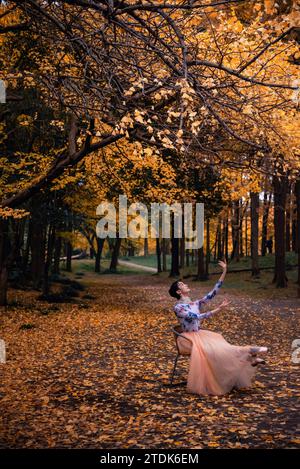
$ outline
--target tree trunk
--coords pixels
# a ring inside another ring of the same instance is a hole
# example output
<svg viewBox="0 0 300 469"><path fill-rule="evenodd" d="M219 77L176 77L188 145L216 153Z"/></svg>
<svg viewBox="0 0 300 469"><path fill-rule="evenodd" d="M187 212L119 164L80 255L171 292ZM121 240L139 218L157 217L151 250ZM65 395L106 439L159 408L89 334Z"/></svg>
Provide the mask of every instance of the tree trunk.
<svg viewBox="0 0 300 469"><path fill-rule="evenodd" d="M7 304L7 300L8 280L8 269L6 264L4 263L0 268L0 306L6 306Z"/></svg>
<svg viewBox="0 0 300 469"><path fill-rule="evenodd" d="M259 277L259 273L260 273L259 269L258 256L258 235L259 213L259 193L250 192L251 204L251 249L252 271L252 277Z"/></svg>
<svg viewBox="0 0 300 469"><path fill-rule="evenodd" d="M290 183L287 187L286 206L286 220L285 227L286 247L286 252L290 252L291 248L291 234L290 236L291 228L291 188Z"/></svg>
<svg viewBox="0 0 300 469"><path fill-rule="evenodd" d="M148 238L144 238L144 257L147 257L149 255L149 251Z"/></svg>
<svg viewBox="0 0 300 469"><path fill-rule="evenodd" d="M217 258L220 259L222 258L222 229L221 220L219 216L218 226L218 230L217 247Z"/></svg>
<svg viewBox="0 0 300 469"><path fill-rule="evenodd" d="M268 222L269 212L271 201L272 194L270 191L269 198L267 196L267 191L264 191L263 211L262 228L261 250L261 255L265 257L266 251L266 245L268 233Z"/></svg>
<svg viewBox="0 0 300 469"><path fill-rule="evenodd" d="M22 248L24 240L25 225L25 221L24 219L20 220L16 220L12 219L11 221L12 225L12 229L14 240L14 261L16 268L20 271L22 270L23 260L21 250L22 252Z"/></svg>
<svg viewBox="0 0 300 469"><path fill-rule="evenodd" d="M239 250L240 252L239 245L239 200L237 200L233 202L232 211L232 248L231 259L237 261L237 262L240 260L239 255Z"/></svg>
<svg viewBox="0 0 300 469"><path fill-rule="evenodd" d="M10 248L8 234L8 223L9 223L7 219L0 219L0 306L6 306L7 304L8 277L8 257L10 252Z"/></svg>
<svg viewBox="0 0 300 469"><path fill-rule="evenodd" d="M55 229L53 225L49 226L48 234L47 251L45 260L44 264L43 281L43 290L42 292L44 296L48 296L50 287L49 284L49 270L52 262L53 250L55 238Z"/></svg>
<svg viewBox="0 0 300 469"><path fill-rule="evenodd" d="M196 279L199 280L203 281L208 279L205 269L204 256L204 251L203 246L197 250L198 254L197 272Z"/></svg>
<svg viewBox="0 0 300 469"><path fill-rule="evenodd" d="M66 244L66 271L71 272L72 272L72 255L73 249L71 241L68 240Z"/></svg>
<svg viewBox="0 0 300 469"><path fill-rule="evenodd" d="M39 213L36 213L36 205L32 214L31 225L31 273L33 285L34 289L39 289L41 286L44 272L45 256L45 248L46 250L45 241L45 228Z"/></svg>
<svg viewBox="0 0 300 469"><path fill-rule="evenodd" d="M287 282L285 262L285 217L286 195L286 177L282 176L273 176L274 196L274 223L275 245L275 268L274 277L272 282L275 283L277 288L284 288L287 286Z"/></svg>
<svg viewBox="0 0 300 469"><path fill-rule="evenodd" d="M185 264L185 250L184 225L184 213L182 213L182 237L180 240L180 262L179 266L180 268L184 268Z"/></svg>
<svg viewBox="0 0 300 469"><path fill-rule="evenodd" d="M112 272L116 272L117 268L119 254L122 240L123 239L119 237L119 235L118 234L114 244L112 254L110 266L109 270Z"/></svg>
<svg viewBox="0 0 300 469"><path fill-rule="evenodd" d="M167 271L167 258L166 253L167 255L167 250L166 239L164 238L162 238L162 259L163 263L162 268L164 272Z"/></svg>
<svg viewBox="0 0 300 469"><path fill-rule="evenodd" d="M227 263L229 259L228 252L228 213L226 214L225 225L225 257Z"/></svg>
<svg viewBox="0 0 300 469"><path fill-rule="evenodd" d="M249 253L248 250L248 208L246 208L245 215L245 253L247 257Z"/></svg>
<svg viewBox="0 0 300 469"><path fill-rule="evenodd" d="M160 244L160 240L157 236L156 241L156 246L157 264L157 272L160 273L162 272L161 261L161 251Z"/></svg>
<svg viewBox="0 0 300 469"><path fill-rule="evenodd" d="M185 239L182 237L180 240L180 264L179 266L180 268L184 268L185 264Z"/></svg>
<svg viewBox="0 0 300 469"><path fill-rule="evenodd" d="M293 183L292 196L292 248L293 252L297 253L297 193L296 195L297 187L297 183Z"/></svg>
<svg viewBox="0 0 300 469"><path fill-rule="evenodd" d="M226 219L227 218L223 217L222 222L222 228L221 245L221 254L220 258L223 259L225 254L225 246L226 228Z"/></svg>
<svg viewBox="0 0 300 469"><path fill-rule="evenodd" d="M218 243L219 229L219 221L218 223L215 237L214 250L214 262L217 258L217 247Z"/></svg>
<svg viewBox="0 0 300 469"><path fill-rule="evenodd" d="M296 182L295 187L296 202L297 210L297 243L298 263L298 276L297 280L298 284L298 296L300 299L300 180L299 178Z"/></svg>
<svg viewBox="0 0 300 469"><path fill-rule="evenodd" d="M100 238L96 237L96 241L97 249L95 259L95 271L96 273L100 273L101 269L101 259L103 247L105 242L105 238Z"/></svg>
<svg viewBox="0 0 300 469"><path fill-rule="evenodd" d="M58 275L60 272L60 261L62 244L62 240L60 236L59 236L55 238L54 256L53 269L53 274L54 274Z"/></svg>
<svg viewBox="0 0 300 469"><path fill-rule="evenodd" d="M185 264L188 268L190 265L190 253L188 248L186 251L186 262L185 260L186 264Z"/></svg>
<svg viewBox="0 0 300 469"><path fill-rule="evenodd" d="M180 275L179 266L179 238L175 238L174 235L174 213L171 213L171 233L172 231L171 240L171 270L169 276L170 277L176 277Z"/></svg>
<svg viewBox="0 0 300 469"><path fill-rule="evenodd" d="M239 209L240 213L240 219L239 238L240 256L240 257L244 257L243 239L243 224L244 218L242 210L242 199L240 199Z"/></svg>
<svg viewBox="0 0 300 469"><path fill-rule="evenodd" d="M29 256L30 249L31 231L31 224L29 220L27 220L27 234L25 229L25 232L24 230L25 246L23 254L23 259L22 266L23 272L25 275L26 277L26 273L28 268ZM26 236L25 234L26 232Z"/></svg>
<svg viewBox="0 0 300 469"><path fill-rule="evenodd" d="M207 280L209 277L209 271L210 253L210 220L208 217L206 220L206 247L205 266L205 273ZM223 232L222 234L222 240L223 238Z"/></svg>

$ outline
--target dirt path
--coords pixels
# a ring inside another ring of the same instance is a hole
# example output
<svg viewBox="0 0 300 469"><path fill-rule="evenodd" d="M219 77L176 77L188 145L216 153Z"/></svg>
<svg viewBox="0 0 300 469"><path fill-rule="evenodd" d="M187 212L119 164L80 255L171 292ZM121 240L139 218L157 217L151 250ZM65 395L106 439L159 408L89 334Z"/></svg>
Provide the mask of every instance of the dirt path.
<svg viewBox="0 0 300 469"><path fill-rule="evenodd" d="M176 322L167 288L170 282L157 276L129 275L105 275L97 277L97 282L90 283L74 304L50 305L36 301L36 293L17 291L9 293L16 304L1 314L1 336L7 344L7 363L1 365L0 404L0 447L63 448L292 448L299 446L299 378L300 364L293 364L291 358L291 346L293 339L300 338L299 325L299 301L290 299L278 302L245 298L230 290L231 306L225 311L202 325L221 334L233 344L257 343L270 347L267 364L259 369L252 388L220 397L206 397L188 394L185 387L168 387L176 347L169 327ZM188 357L179 360L178 377L180 381L187 376ZM210 286L192 285L194 296L205 294ZM212 303L217 304L230 293L224 287ZM20 330L23 324L31 324L32 328Z"/></svg>
<svg viewBox="0 0 300 469"><path fill-rule="evenodd" d="M118 260L118 264L123 265L128 267L132 267L140 269L139 270L148 272L157 273L157 269L152 267L146 266L141 265L137 263L122 260Z"/></svg>

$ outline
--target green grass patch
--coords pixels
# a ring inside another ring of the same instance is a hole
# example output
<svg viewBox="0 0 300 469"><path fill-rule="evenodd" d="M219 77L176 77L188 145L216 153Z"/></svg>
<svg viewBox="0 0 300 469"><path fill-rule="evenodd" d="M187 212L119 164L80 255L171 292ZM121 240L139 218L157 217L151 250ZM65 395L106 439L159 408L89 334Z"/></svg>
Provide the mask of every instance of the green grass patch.
<svg viewBox="0 0 300 469"><path fill-rule="evenodd" d="M72 260L72 271L75 275L77 271L82 271L86 272L95 273L95 261L90 259L86 259L84 260ZM121 274L126 275L135 274L139 274L143 273L145 275L151 275L151 272L143 271L139 269L134 266L130 267L131 266L118 265L116 275ZM104 275L108 273L110 274L113 272L109 271L110 263L110 259L103 259L101 262L101 271L99 275Z"/></svg>

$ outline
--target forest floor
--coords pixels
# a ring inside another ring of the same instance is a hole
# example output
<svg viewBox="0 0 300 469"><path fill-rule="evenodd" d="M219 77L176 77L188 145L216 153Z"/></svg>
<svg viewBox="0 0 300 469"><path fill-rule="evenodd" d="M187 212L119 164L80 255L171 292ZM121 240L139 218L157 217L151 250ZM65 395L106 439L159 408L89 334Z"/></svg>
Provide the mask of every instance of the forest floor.
<svg viewBox="0 0 300 469"><path fill-rule="evenodd" d="M217 306L226 296L231 300L229 308L203 323L203 327L221 333L230 343L238 345L255 344L268 346L267 363L259 368L251 388L232 392L222 397L196 395L188 393L185 386L168 387L176 351L170 327L177 322L172 310L173 302L167 291L170 281L167 277L147 274L117 275L95 275L87 271L80 281L86 289L69 303L48 303L37 300L38 292L15 290L9 290L10 305L0 313L0 338L5 340L7 351L7 362L0 365L0 448L145 448L297 448L300 442L299 405L299 384L300 366L292 358L292 342L300 337L299 323L300 303L296 296L270 298L267 292L257 297L224 285L212 303ZM203 283L191 281L192 297L201 297L214 285L215 279ZM180 357L177 378L180 382L187 377L188 357Z"/></svg>

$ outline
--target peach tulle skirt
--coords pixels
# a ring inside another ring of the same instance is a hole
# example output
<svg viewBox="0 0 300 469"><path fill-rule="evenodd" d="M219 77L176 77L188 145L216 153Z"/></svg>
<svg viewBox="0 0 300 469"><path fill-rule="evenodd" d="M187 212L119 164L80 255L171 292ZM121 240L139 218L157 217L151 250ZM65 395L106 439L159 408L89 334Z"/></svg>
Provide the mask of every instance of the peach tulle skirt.
<svg viewBox="0 0 300 469"><path fill-rule="evenodd" d="M178 347L181 354L190 355L190 359L187 386L187 390L192 393L203 395L222 395L227 393L234 388L243 388L251 386L251 382L257 369L250 364L253 359L250 353L250 346L235 346L227 342L221 334L202 329L196 332L183 332L182 334L193 342L192 344L183 338L178 337Z"/></svg>

